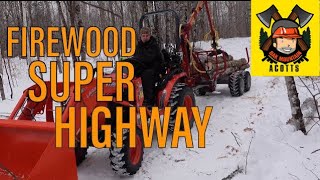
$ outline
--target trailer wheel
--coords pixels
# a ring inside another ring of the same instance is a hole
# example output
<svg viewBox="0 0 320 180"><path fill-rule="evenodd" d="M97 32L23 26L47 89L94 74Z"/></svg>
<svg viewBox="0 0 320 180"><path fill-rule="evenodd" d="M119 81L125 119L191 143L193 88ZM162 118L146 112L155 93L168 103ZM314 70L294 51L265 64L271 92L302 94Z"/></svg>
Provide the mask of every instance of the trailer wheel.
<svg viewBox="0 0 320 180"><path fill-rule="evenodd" d="M80 146L80 142L76 142L75 151L76 161L76 165L78 166L86 159L87 151L88 148L86 147L87 148L83 148Z"/></svg>
<svg viewBox="0 0 320 180"><path fill-rule="evenodd" d="M194 91L194 92L196 96L202 96L206 95L206 91L205 88L201 87L203 88L199 88L195 90Z"/></svg>
<svg viewBox="0 0 320 180"><path fill-rule="evenodd" d="M244 73L244 81L245 85L244 92L246 92L250 90L251 86L251 77L250 72L246 71Z"/></svg>
<svg viewBox="0 0 320 180"><path fill-rule="evenodd" d="M124 131L123 136L123 144L122 148L117 148L116 145L116 134L117 133L113 132L111 138L112 141L110 151L110 155L109 157L111 161L111 164L112 168L117 174L126 176L135 174L140 168L143 159L144 149L143 137L141 129L137 127L136 130L136 147L134 148L130 148L129 145L129 141L130 137L129 130Z"/></svg>
<svg viewBox="0 0 320 180"><path fill-rule="evenodd" d="M202 96L206 95L206 89L204 88L199 88L199 95Z"/></svg>
<svg viewBox="0 0 320 180"><path fill-rule="evenodd" d="M229 86L231 95L237 97L243 95L245 88L245 82L241 71L239 71L232 73L229 77Z"/></svg>
<svg viewBox="0 0 320 180"><path fill-rule="evenodd" d="M176 84L175 84L171 92L168 105L171 109L169 124L169 129L172 133L174 131L175 123L177 112L177 108L180 107L186 107L188 112L189 124L190 128L192 128L194 123L194 116L193 118L191 107L196 106L195 99L195 97L193 91L190 87L188 87L183 83L178 83ZM184 129L182 122L181 123L180 131Z"/></svg>

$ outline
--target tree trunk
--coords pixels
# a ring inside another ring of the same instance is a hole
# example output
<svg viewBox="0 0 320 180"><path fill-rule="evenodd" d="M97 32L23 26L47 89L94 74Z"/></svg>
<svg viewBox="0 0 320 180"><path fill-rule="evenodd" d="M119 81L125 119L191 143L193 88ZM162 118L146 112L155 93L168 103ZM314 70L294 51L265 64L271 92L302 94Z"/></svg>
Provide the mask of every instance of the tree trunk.
<svg viewBox="0 0 320 180"><path fill-rule="evenodd" d="M300 102L293 75L288 77L285 77L285 80L288 94L288 98L290 103L292 115L292 117L288 122L288 124L290 124L294 126L297 130L301 130L305 135L306 133L306 131L303 119L303 116L300 105Z"/></svg>
<svg viewBox="0 0 320 180"><path fill-rule="evenodd" d="M78 35L79 35L79 31L80 27L84 27L83 24L83 22L80 15L81 13L80 3L76 1L74 1L75 15L75 22L77 22L76 26L77 32ZM80 52L81 50L80 56L81 56L80 60L82 61L86 61L86 56L85 45L85 41L82 41L81 47ZM96 50L96 46L95 48L94 46L95 50ZM76 36L78 37L80 37L78 36ZM93 45L95 46L95 44Z"/></svg>
<svg viewBox="0 0 320 180"><path fill-rule="evenodd" d="M16 1L15 4L16 2L16 7L18 10L16 15L17 17L17 24L20 29L21 29L23 21L22 20L23 15L22 12L22 8L20 7L22 7L21 3L22 5L21 1ZM18 46L19 50L18 48L19 55L19 58L21 58L21 43L19 43ZM23 33L19 33L19 39L21 39L21 34Z"/></svg>
<svg viewBox="0 0 320 180"><path fill-rule="evenodd" d="M10 80L9 75L6 64L5 60L4 63L4 64L7 76L10 88L11 92L11 96L10 94L11 100L13 97L13 92ZM9 62L9 59L8 60Z"/></svg>
<svg viewBox="0 0 320 180"><path fill-rule="evenodd" d="M14 78L12 72L12 66L10 61L6 62L8 63L8 67L10 76L11 78L10 77L13 87L15 87L13 79Z"/></svg>
<svg viewBox="0 0 320 180"><path fill-rule="evenodd" d="M99 9L99 15L100 19L99 17L100 25L100 27L104 27L108 24L106 22L105 11L101 9ZM97 1L98 5L103 8L106 8L104 6L104 2L102 1Z"/></svg>
<svg viewBox="0 0 320 180"><path fill-rule="evenodd" d="M44 1L45 8L47 13L46 14L47 18L48 16L49 21L46 22L45 27L48 27L50 22L52 22L52 24L55 20L54 19L55 15L54 17L54 9L53 11L51 4L52 6L52 2ZM44 51L47 52L48 52L47 48L48 42L48 40L46 36L44 38ZM46 61L47 55L47 53L44 53L44 61ZM44 31L47 32L47 29Z"/></svg>
<svg viewBox="0 0 320 180"><path fill-rule="evenodd" d="M32 14L31 15L32 8L31 3L33 2L27 2L27 14L28 12L27 17L27 22L28 26L27 31L28 36L30 36L30 28L33 27L33 23ZM29 59L28 57L29 64L33 61L33 57L30 57L30 52L32 51L29 51ZM30 43L30 40L30 39L26 42ZM29 45L29 50L30 48L30 44ZM11 72L10 73L11 75ZM11 77L12 79L12 76Z"/></svg>
<svg viewBox="0 0 320 180"><path fill-rule="evenodd" d="M3 60L1 50L0 48L0 89L1 99L4 100L5 100L5 96L3 84Z"/></svg>
<svg viewBox="0 0 320 180"><path fill-rule="evenodd" d="M104 28L107 27L106 16L106 12L104 10L100 9L99 10L99 15L100 19L99 17L100 22L100 26L102 31L101 32L103 33ZM104 3L103 1L97 1L98 5L103 8L105 8ZM104 44L102 40L100 43L101 48L105 47L104 46Z"/></svg>
<svg viewBox="0 0 320 180"><path fill-rule="evenodd" d="M123 5L124 7L123 2L124 1L120 1L120 13L122 17L121 20L121 25L124 26L125 26L124 19L124 10Z"/></svg>
<svg viewBox="0 0 320 180"><path fill-rule="evenodd" d="M155 33L154 31L155 39L156 37L158 43L162 50L162 42L163 44L160 34L160 27L161 27L159 23L160 19L159 20L159 16L155 16L157 17L154 17L154 21ZM153 11L158 11L158 9L157 5L158 5L157 1L152 1L153 7Z"/></svg>
<svg viewBox="0 0 320 180"><path fill-rule="evenodd" d="M170 41L169 33L168 32L170 27L169 26L169 18L167 13L165 16L165 42L166 46L168 46ZM169 9L169 3L168 1L164 1L165 5L165 9Z"/></svg>
<svg viewBox="0 0 320 180"><path fill-rule="evenodd" d="M58 7L59 20L59 24L65 27L66 27L67 31L68 32L69 32L67 23L65 17L64 17L61 5L59 1L56 1L56 3ZM59 52L62 54L64 52L63 49L64 48L62 43L58 43L60 44L59 48ZM62 39L62 34L60 34L60 38ZM67 36L68 38L68 34L67 32ZM62 29L61 27L60 29Z"/></svg>
<svg viewBox="0 0 320 180"><path fill-rule="evenodd" d="M69 10L69 16L66 17L70 17L70 23L71 27L75 27L75 20L76 16L75 7L75 2L73 1L68 1L67 3L66 1L68 12ZM74 61L75 62L78 61L78 57L75 56L75 53L73 43L71 43L71 51L73 62L74 67L75 65ZM66 33L69 34L69 32Z"/></svg>
<svg viewBox="0 0 320 180"><path fill-rule="evenodd" d="M148 12L148 1L141 1L142 5L143 14L149 13ZM150 25L149 18L148 18L143 22L147 23L143 25L146 27L150 27Z"/></svg>
<svg viewBox="0 0 320 180"><path fill-rule="evenodd" d="M22 1L22 5L23 21L23 26L27 27L28 29L27 14L27 3L28 3L30 2ZM30 60L30 52L29 37L30 37L29 35L29 31L27 28L27 38L26 36L27 44L26 42L27 49L27 53L26 51L27 57L27 65L30 65L31 61Z"/></svg>
<svg viewBox="0 0 320 180"><path fill-rule="evenodd" d="M3 84L3 75L0 75L0 89L1 99L4 100L5 100L5 96Z"/></svg>
<svg viewBox="0 0 320 180"><path fill-rule="evenodd" d="M115 18L114 14L110 13L109 13L111 18L111 22L112 26L116 26L115 19ZM110 46L108 47L111 48L112 50L114 49L113 44L114 44L113 42L114 38L115 37L111 36L113 38L109 38L109 42L108 42ZM109 9L110 12L114 12L113 5L114 7L114 3L110 1L108 1Z"/></svg>
<svg viewBox="0 0 320 180"><path fill-rule="evenodd" d="M58 71L60 75L62 72L62 55L61 55L57 57L56 58L57 65L58 67Z"/></svg>

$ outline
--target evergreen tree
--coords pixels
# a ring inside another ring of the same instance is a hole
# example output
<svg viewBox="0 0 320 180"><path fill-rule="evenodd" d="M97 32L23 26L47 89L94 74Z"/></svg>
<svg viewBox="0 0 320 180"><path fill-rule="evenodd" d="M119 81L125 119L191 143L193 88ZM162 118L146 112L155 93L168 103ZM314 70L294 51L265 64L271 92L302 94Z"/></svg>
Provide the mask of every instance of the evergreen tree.
<svg viewBox="0 0 320 180"><path fill-rule="evenodd" d="M261 28L260 33L260 38L259 43L261 48L264 43L268 38L267 32L262 29L264 28Z"/></svg>
<svg viewBox="0 0 320 180"><path fill-rule="evenodd" d="M310 48L311 44L311 38L310 29L308 26L307 30L304 30L302 36L303 40L305 41L309 48Z"/></svg>

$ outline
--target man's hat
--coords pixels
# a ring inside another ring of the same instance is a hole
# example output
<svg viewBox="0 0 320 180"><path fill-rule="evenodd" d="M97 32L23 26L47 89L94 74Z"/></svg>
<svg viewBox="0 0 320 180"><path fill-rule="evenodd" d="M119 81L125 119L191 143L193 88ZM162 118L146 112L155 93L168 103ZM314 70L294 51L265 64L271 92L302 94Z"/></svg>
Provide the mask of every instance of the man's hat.
<svg viewBox="0 0 320 180"><path fill-rule="evenodd" d="M272 38L277 38L281 37L290 38L302 38L302 37L299 33L298 27L300 26L294 21L287 19L282 19L280 20L275 22L272 27Z"/></svg>
<svg viewBox="0 0 320 180"><path fill-rule="evenodd" d="M140 30L140 34L147 34L151 35L151 29L147 27L142 27Z"/></svg>

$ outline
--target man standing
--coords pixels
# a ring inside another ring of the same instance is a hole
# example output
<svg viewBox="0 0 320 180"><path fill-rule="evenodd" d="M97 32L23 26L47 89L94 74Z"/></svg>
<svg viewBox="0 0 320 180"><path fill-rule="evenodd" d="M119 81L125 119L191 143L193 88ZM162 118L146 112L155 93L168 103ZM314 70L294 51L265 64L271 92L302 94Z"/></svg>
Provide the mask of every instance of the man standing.
<svg viewBox="0 0 320 180"><path fill-rule="evenodd" d="M140 31L140 39L138 42L135 53L132 58L140 62L138 63L134 63L135 76L141 77L142 81L144 96L144 105L150 109L155 103L155 83L160 73L161 73L164 60L159 46L155 38L151 34L151 29L144 27Z"/></svg>

